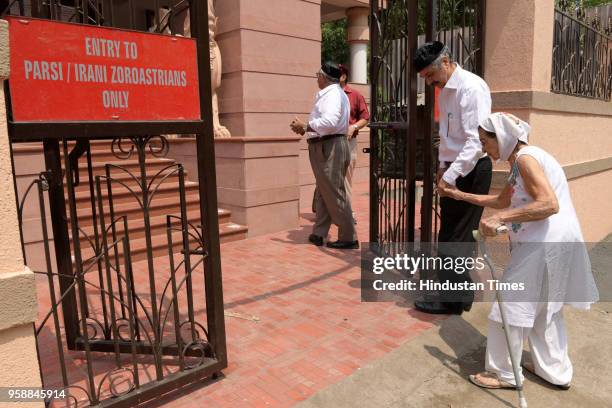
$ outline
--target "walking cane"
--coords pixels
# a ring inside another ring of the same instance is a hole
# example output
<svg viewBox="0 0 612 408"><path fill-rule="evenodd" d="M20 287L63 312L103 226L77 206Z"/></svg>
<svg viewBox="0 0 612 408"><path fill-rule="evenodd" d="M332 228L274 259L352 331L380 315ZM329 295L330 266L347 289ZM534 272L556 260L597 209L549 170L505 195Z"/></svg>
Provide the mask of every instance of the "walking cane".
<svg viewBox="0 0 612 408"><path fill-rule="evenodd" d="M509 352L519 398L519 408L527 408L527 402L524 394L522 381L520 376L518 363L512 350L506 324L506 317L500 293L496 285L495 290L496 298L500 311L502 321L502 325L506 340L507 346ZM484 236L480 234L479 230L473 230L473 238L478 242L482 254L491 272L493 280L496 280L494 271L494 267L491 260L487 254ZM508 228L504 225L497 228L497 234L508 233Z"/></svg>

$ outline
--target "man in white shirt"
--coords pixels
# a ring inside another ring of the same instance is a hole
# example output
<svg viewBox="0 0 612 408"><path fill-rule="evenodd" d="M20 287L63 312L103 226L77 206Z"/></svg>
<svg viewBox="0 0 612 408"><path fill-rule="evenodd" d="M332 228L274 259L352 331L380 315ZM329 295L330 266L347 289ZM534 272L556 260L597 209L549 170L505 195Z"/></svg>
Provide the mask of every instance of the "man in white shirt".
<svg viewBox="0 0 612 408"><path fill-rule="evenodd" d="M307 123L297 118L289 125L296 134L306 135L309 148L309 156L316 182L316 187L319 192L315 197L316 219L309 241L315 245L321 246L328 233L332 223L338 226L338 241L326 243L328 247L339 249L358 249L359 245L353 220L350 196L346 190L345 178L351 159L349 144L346 135L348 131L350 108L349 100L339 84L341 72L337 65L332 63L324 63L317 75L317 82L320 90L317 94L314 106Z"/></svg>
<svg viewBox="0 0 612 408"><path fill-rule="evenodd" d="M478 228L483 208L443 196L444 190L450 186L456 186L459 190L476 194L488 194L492 175L492 164L490 159L483 153L478 132L478 125L491 114L491 100L490 89L482 78L461 68L457 63L453 62L451 54L445 44L435 41L424 45L418 49L414 61L415 68L428 85L441 88L439 99L439 133L440 137L439 158L439 167L437 171L438 190L440 194L441 224L438 236L438 257L473 257L476 249L472 231ZM458 314L470 310L473 300L473 291L451 292L442 291L438 302L415 302L415 307L422 312L437 314ZM440 282L448 281L452 283L472 282L468 272L460 273L447 269L437 270Z"/></svg>

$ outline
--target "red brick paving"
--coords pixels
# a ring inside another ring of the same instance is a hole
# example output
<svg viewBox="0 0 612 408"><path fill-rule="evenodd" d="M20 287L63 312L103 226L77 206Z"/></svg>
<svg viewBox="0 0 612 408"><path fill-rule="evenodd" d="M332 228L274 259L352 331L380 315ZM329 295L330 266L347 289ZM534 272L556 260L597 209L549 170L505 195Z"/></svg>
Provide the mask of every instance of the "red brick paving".
<svg viewBox="0 0 612 408"><path fill-rule="evenodd" d="M437 318L421 314L404 305L393 303L361 303L360 298L360 250L341 251L306 244L312 221L312 214L303 212L299 230L283 232L225 244L221 246L224 296L226 311L245 316L257 316L258 321L226 316L226 325L229 367L223 371L224 377L201 386L190 386L182 392L156 401L154 406L175 407L207 406L218 407L288 407L347 377L360 367L390 352L432 326ZM368 184L355 185L354 207L357 213L359 238L368 241ZM84 362L76 357L71 359L71 371L84 370ZM156 260L157 274L164 275L168 268ZM148 284L145 274L136 278L136 286ZM196 310L202 312L203 297L197 296ZM51 333L44 341L52 349L53 337ZM39 293L46 291L42 285ZM337 238L332 230L332 239Z"/></svg>
<svg viewBox="0 0 612 408"><path fill-rule="evenodd" d="M359 271L360 252L332 250L306 244L313 217L305 210L302 216L299 230L278 233L222 245L222 260L226 311L257 316L260 320L256 322L226 316L229 367L224 372L224 378L171 401L165 401L162 406L172 407L187 406L254 407L265 406L288 407L345 378L369 362L381 357L433 325L435 320L402 305L391 303L360 303ZM357 215L360 240L368 241L368 185L364 183L356 186L354 205ZM336 232L332 230L330 239L336 239Z"/></svg>

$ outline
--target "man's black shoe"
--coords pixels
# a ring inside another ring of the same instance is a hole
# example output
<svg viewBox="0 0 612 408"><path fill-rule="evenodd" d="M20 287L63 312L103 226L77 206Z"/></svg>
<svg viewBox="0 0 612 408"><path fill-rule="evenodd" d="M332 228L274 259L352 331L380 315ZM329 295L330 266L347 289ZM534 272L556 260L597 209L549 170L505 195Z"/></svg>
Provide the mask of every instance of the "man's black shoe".
<svg viewBox="0 0 612 408"><path fill-rule="evenodd" d="M359 241L341 241L340 240L333 242L329 242L327 243L327 247L337 249L358 249L359 247Z"/></svg>
<svg viewBox="0 0 612 408"><path fill-rule="evenodd" d="M323 237L318 236L314 234L311 234L308 239L311 243L317 246L322 246L323 244Z"/></svg>
<svg viewBox="0 0 612 408"><path fill-rule="evenodd" d="M470 311L472 307L472 302L442 302L443 307L444 307L450 310L462 310L466 312Z"/></svg>
<svg viewBox="0 0 612 408"><path fill-rule="evenodd" d="M457 315L461 315L463 311L462 309L453 308L449 308L440 302L422 302L418 301L414 303L415 309L424 313L433 314L442 314Z"/></svg>

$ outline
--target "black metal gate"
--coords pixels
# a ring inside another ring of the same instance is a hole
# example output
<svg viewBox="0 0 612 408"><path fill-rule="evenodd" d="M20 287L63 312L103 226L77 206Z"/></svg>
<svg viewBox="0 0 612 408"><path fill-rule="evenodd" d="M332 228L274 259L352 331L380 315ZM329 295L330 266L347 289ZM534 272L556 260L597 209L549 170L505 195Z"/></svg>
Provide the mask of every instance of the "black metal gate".
<svg viewBox="0 0 612 408"><path fill-rule="evenodd" d="M420 84L412 65L413 56L418 44L436 39L447 44L454 57L464 68L482 75L484 42L483 37L484 0L371 0L370 29L370 81L371 85L370 164L370 242L375 243L379 251L394 253L406 249L399 247L416 241L431 242L436 240L438 199L435 194L435 170L437 166L437 127L434 121L434 89ZM422 192L420 218L418 223L416 207L418 183Z"/></svg>
<svg viewBox="0 0 612 408"><path fill-rule="evenodd" d="M34 198L39 208L45 266L36 271L41 305L47 305L35 327L43 385L47 388L67 388L71 405L133 406L192 382L216 375L227 366L220 255L212 115L209 52L208 10L205 1L169 3L155 0L145 9L138 9L131 1L93 0L13 0L0 15L28 16L81 23L172 33L172 18L188 12L192 37L196 37L201 117L206 120L171 122L141 122L25 123L12 121L9 87L6 83L10 141L14 147L23 142L42 142L46 170L23 191L17 203L21 227L25 200ZM181 164L174 164L152 171L147 167L147 157L163 157L168 150L167 134L196 134L199 187L199 216L189 220L186 203L185 172ZM162 182L172 177L179 185L175 199L180 209L180 215L165 215L167 257L154 259L151 238L152 203ZM91 155L92 141L106 139L116 159L136 159L131 168L118 164L105 164L103 174L93 172ZM138 264L132 260L129 223L138 222L145 242L145 259ZM113 198L118 189L126 189L136 205L139 216L129 218L115 206ZM91 225L81 225L76 203L83 191L89 192ZM79 192L75 189L83 183L87 187ZM168 11L160 15L161 6L167 6ZM87 171L80 175L79 167Z"/></svg>

